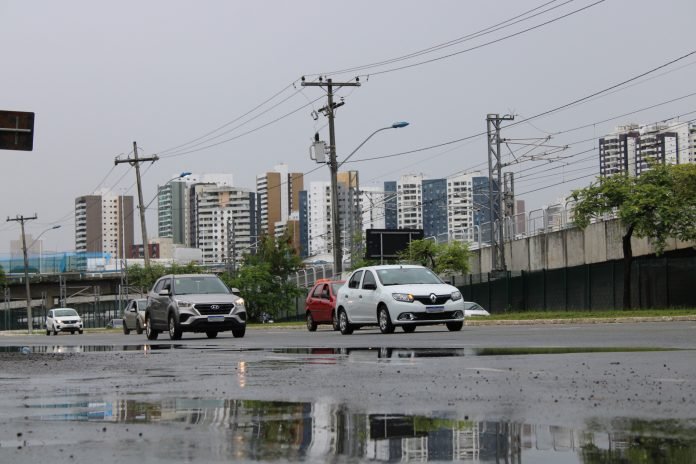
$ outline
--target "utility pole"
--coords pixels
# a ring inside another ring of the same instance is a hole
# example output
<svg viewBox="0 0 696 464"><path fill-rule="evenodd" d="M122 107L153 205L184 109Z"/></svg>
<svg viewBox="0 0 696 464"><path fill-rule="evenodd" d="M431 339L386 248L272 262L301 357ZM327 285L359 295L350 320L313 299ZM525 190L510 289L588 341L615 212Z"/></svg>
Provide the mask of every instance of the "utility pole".
<svg viewBox="0 0 696 464"><path fill-rule="evenodd" d="M334 103L333 98L333 91L334 87L339 88L345 86L359 86L361 85L358 79L354 82L334 83L331 78L324 82L320 76L319 82L305 82L303 76L301 86L307 86L326 87L327 91L328 105L320 109L328 118L329 122L329 134L330 138L329 143L330 159L329 164L331 176L331 198L332 218L331 225L332 229L333 267L333 274L340 276L342 272L342 249L341 240L340 219L337 178L338 166L336 155L335 126L334 123L336 109L344 104L344 102Z"/></svg>
<svg viewBox="0 0 696 464"><path fill-rule="evenodd" d="M158 160L160 158L156 155L146 158L138 158L138 153L137 144L134 140L133 147L134 158L122 160L117 157L115 160L115 165L122 163L129 163L130 165L135 167L136 173L140 215L142 237L144 252L144 263L146 268L148 268L150 264L149 257L149 250L146 225L145 216L145 209L143 200L141 179L139 166L141 162L149 161L153 162Z"/></svg>
<svg viewBox="0 0 696 464"><path fill-rule="evenodd" d="M31 296L28 269L28 254L26 242L24 223L30 220L37 220L36 212L33 217L25 217L22 215L18 215L13 219L7 218L7 222L13 221L20 222L21 226L24 267L25 287L26 296L28 333L33 334L33 324L31 302Z"/></svg>
<svg viewBox="0 0 696 464"><path fill-rule="evenodd" d="M500 132L500 125L502 121L514 120L514 116L507 115L502 117L497 114L488 114L486 119L487 123L488 147L489 181L490 234L492 257L492 271L502 271L506 270L504 247L503 218L504 208L502 192L502 162L500 148L501 141ZM494 184L494 176L497 182L495 193L493 188Z"/></svg>

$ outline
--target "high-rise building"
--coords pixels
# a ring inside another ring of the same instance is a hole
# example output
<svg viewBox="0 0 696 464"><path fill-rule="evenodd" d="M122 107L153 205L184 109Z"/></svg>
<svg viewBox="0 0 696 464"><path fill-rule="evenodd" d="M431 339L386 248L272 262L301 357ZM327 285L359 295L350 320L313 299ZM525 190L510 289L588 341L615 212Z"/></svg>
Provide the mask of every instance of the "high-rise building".
<svg viewBox="0 0 696 464"><path fill-rule="evenodd" d="M394 196L389 194L379 187L364 186L360 190L360 202L363 230L370 229L382 229L386 228L386 203L387 195Z"/></svg>
<svg viewBox="0 0 696 464"><path fill-rule="evenodd" d="M108 253L119 259L128 257L133 243L133 196L117 195L107 190L102 190L91 195L87 195L76 198L75 203L75 248L77 252L95 252Z"/></svg>
<svg viewBox="0 0 696 464"><path fill-rule="evenodd" d="M158 236L164 238L172 238L172 243L179 244L186 244L186 226L187 222L186 193L187 183L182 180L178 180L167 183L163 186L158 187Z"/></svg>
<svg viewBox="0 0 696 464"><path fill-rule="evenodd" d="M397 182L397 228L402 229L423 229L422 188L423 175L402 175Z"/></svg>
<svg viewBox="0 0 696 464"><path fill-rule="evenodd" d="M307 225L308 223L308 256L312 256L320 254L331 253L332 249L331 208L331 184L327 181L315 181L310 183L310 188L308 192Z"/></svg>
<svg viewBox="0 0 696 464"><path fill-rule="evenodd" d="M450 239L461 241L474 241L474 216L473 183L472 176L467 174L460 174L447 179L447 226Z"/></svg>
<svg viewBox="0 0 696 464"><path fill-rule="evenodd" d="M397 181L384 181L385 201L384 200L385 215L385 229L395 229L398 227L397 210Z"/></svg>
<svg viewBox="0 0 696 464"><path fill-rule="evenodd" d="M253 245L252 238L254 217L251 192L247 189L225 185L200 183L192 185L189 189L189 201L191 205L191 235L194 247L201 249L204 262L223 263L240 263L243 254L248 253Z"/></svg>
<svg viewBox="0 0 696 464"><path fill-rule="evenodd" d="M694 144L696 128L688 122L674 122L669 122L647 125L630 124L616 127L615 132L599 139L599 150L600 176L605 177L620 173L626 173L632 176L638 176L649 169L650 163L683 164L696 162L696 154L694 150Z"/></svg>
<svg viewBox="0 0 696 464"><path fill-rule="evenodd" d="M261 234L275 235L275 223L287 221L291 213L299 210L299 194L304 188L302 173L289 173L286 164L275 165L274 170L257 176L256 181L256 190L258 205L259 228Z"/></svg>
<svg viewBox="0 0 696 464"><path fill-rule="evenodd" d="M449 207L447 179L422 179L422 203L423 229L425 237L431 237L438 241L447 241L448 231L448 215Z"/></svg>

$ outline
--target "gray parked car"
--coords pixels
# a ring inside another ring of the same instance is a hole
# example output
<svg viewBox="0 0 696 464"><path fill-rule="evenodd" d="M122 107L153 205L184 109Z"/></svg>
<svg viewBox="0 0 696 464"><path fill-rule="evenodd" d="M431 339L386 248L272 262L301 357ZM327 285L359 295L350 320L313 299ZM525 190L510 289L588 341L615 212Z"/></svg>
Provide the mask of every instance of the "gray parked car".
<svg viewBox="0 0 696 464"><path fill-rule="evenodd" d="M230 290L217 276L210 274L187 274L183 275L166 275L157 280L147 296L147 307L145 311L145 329L148 340L156 340L160 332L168 331L171 340L181 339L183 332L205 333L210 338L214 338L222 331L232 331L233 337L243 337L245 333L247 317L244 299L237 295L238 289Z"/></svg>
<svg viewBox="0 0 696 464"><path fill-rule="evenodd" d="M145 310L147 306L147 298L140 298L138 299L133 299L129 300L123 311L122 317L123 331L124 334L129 334L131 330L136 330L137 334L142 334L145 326Z"/></svg>

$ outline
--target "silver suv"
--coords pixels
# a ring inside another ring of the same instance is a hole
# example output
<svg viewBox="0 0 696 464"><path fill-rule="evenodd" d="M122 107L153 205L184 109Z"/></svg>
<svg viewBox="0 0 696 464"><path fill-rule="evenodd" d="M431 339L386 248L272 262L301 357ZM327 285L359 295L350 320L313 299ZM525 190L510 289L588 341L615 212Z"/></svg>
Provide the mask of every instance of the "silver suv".
<svg viewBox="0 0 696 464"><path fill-rule="evenodd" d="M183 332L205 333L210 338L215 338L219 332L231 330L234 337L244 337L247 317L244 300L236 294L238 289L230 290L217 276L206 274L187 274L183 275L166 275L157 280L147 296L147 307L145 313L145 332L149 340L156 340L160 332L168 331L171 340L181 339Z"/></svg>

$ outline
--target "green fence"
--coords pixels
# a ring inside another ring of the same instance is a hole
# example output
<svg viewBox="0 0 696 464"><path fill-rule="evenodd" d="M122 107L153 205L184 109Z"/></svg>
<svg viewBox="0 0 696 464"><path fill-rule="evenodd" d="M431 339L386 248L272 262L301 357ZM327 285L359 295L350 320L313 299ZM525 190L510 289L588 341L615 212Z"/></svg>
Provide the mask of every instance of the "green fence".
<svg viewBox="0 0 696 464"><path fill-rule="evenodd" d="M551 310L555 311L606 310L623 308L623 292L624 264L621 259L607 262L550 270L478 274L453 279L467 301L475 301L493 312ZM692 290L696 282L696 250L688 249L667 253L659 257L649 256L634 259L631 274L631 299L633 308L665 308L696 307L696 293Z"/></svg>
<svg viewBox="0 0 696 464"><path fill-rule="evenodd" d="M77 303L71 303L69 307L76 309L82 319L85 328L104 328L113 319L121 317L121 303L117 300L104 301ZM27 330L27 312L25 307L19 308L4 308L0 309L0 330ZM40 307L32 307L32 313L33 329L39 331L45 329L45 324L47 309Z"/></svg>

